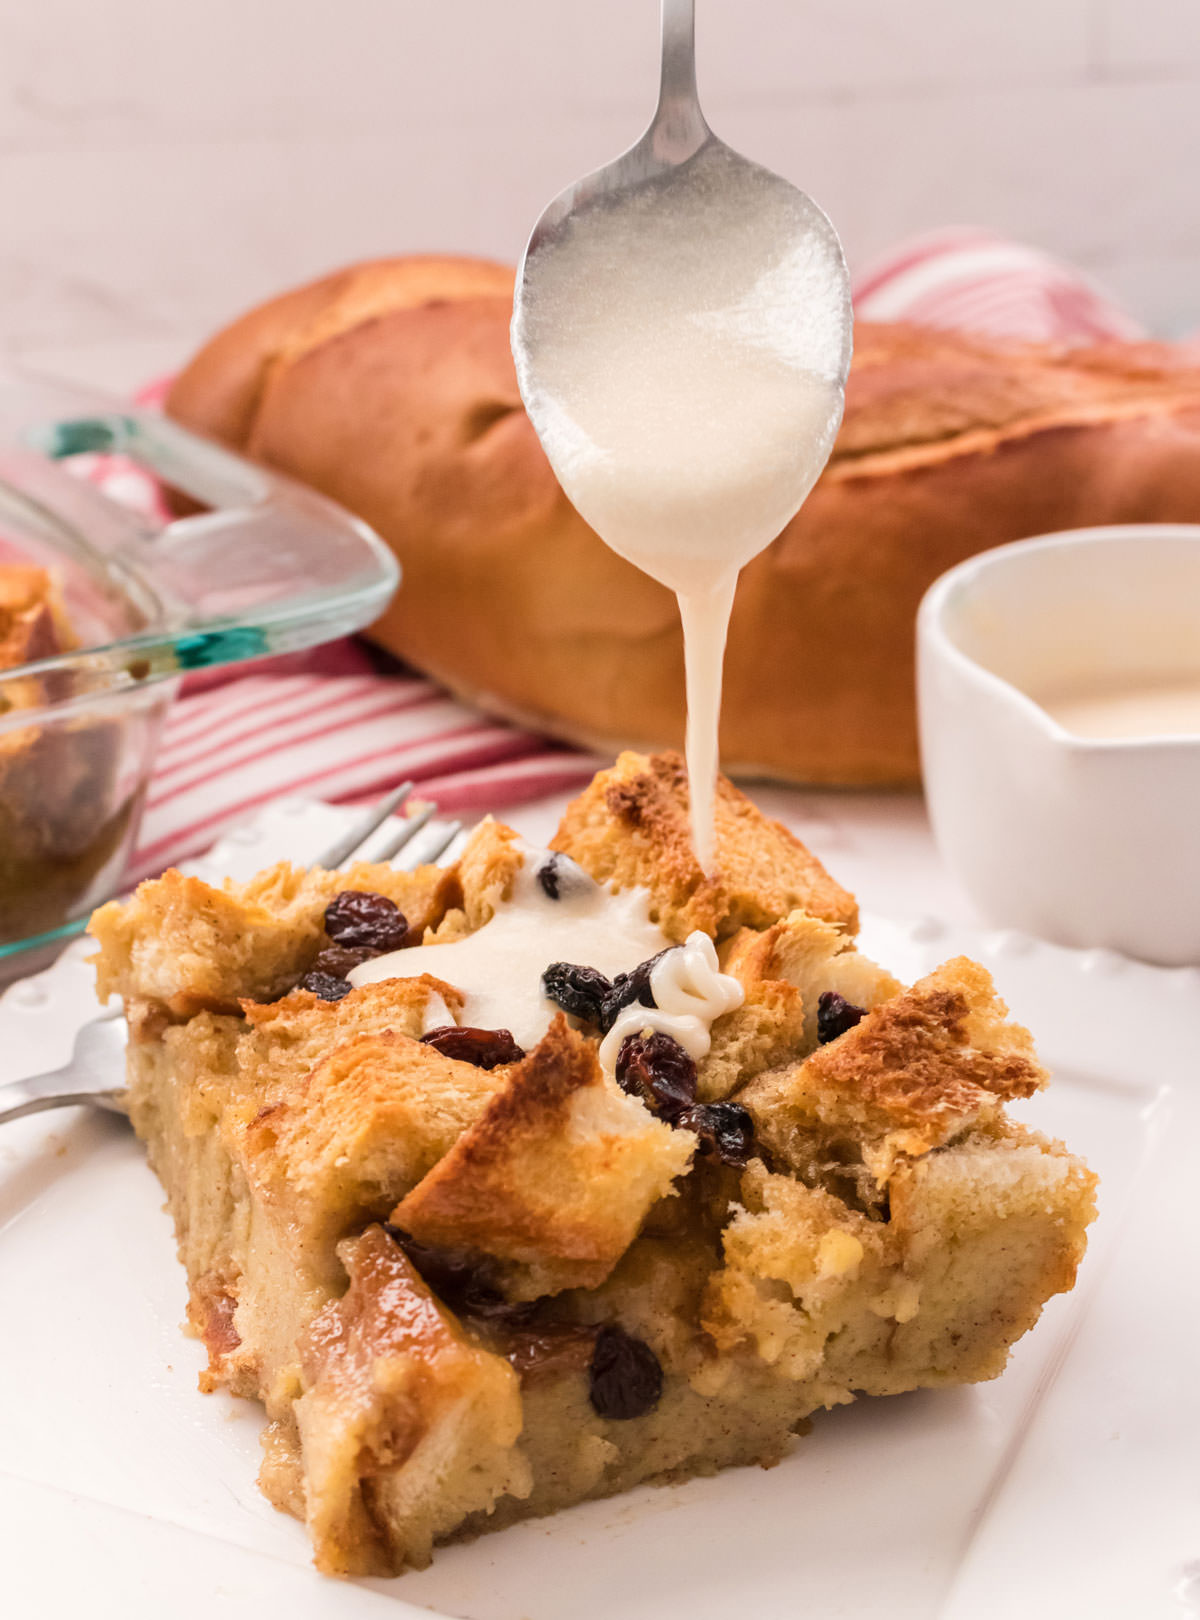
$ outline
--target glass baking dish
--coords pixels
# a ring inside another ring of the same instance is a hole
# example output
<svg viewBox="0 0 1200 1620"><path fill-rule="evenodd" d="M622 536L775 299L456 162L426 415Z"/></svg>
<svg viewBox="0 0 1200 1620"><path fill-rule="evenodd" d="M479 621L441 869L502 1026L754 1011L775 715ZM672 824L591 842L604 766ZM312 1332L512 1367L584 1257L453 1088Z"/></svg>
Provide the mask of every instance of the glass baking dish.
<svg viewBox="0 0 1200 1620"><path fill-rule="evenodd" d="M310 646L360 629L382 612L400 580L392 554L364 524L315 493L194 435L162 417L56 384L0 370L0 565L19 564L50 576L55 600L39 644L31 611L21 620L23 644L37 656L0 671L0 978L30 969L29 952L70 936L96 904L116 891L136 836L163 718L185 673ZM160 524L113 500L62 464L84 452L122 455L155 477L190 514ZM2 569L9 582L43 577Z"/></svg>

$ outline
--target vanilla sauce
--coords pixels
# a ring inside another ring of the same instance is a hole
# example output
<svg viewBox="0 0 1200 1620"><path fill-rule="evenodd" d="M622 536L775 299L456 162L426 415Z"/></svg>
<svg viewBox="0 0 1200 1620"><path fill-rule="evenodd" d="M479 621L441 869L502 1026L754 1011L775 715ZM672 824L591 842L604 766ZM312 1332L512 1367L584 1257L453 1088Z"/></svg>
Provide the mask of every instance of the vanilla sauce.
<svg viewBox="0 0 1200 1620"><path fill-rule="evenodd" d="M482 927L456 940L408 947L365 961L348 975L355 988L390 978L429 974L463 991L462 1025L491 1029L504 1028L528 1051L543 1037L559 1008L542 991L542 975L551 962L562 961L594 967L610 979L665 951L649 976L654 1008L637 1005L624 1009L600 1048L600 1063L611 1072L625 1036L650 1028L672 1035L696 1061L708 1054L712 1020L742 1003L744 993L739 980L720 972L713 941L699 932L675 950L649 916L649 896L641 888L614 893L595 882L573 862L527 846L510 895ZM435 996L425 1029L455 1022L441 997ZM557 878L548 887L538 874L552 860Z"/></svg>

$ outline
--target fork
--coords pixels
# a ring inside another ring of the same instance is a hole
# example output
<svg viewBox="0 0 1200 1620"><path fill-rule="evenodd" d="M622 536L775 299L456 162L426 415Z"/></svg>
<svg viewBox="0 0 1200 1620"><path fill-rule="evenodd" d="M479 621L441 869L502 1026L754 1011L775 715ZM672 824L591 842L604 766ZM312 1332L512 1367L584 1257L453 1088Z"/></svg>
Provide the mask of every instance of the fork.
<svg viewBox="0 0 1200 1620"><path fill-rule="evenodd" d="M60 1069L0 1085L0 1123L56 1107L85 1104L123 1114L123 1061L127 1032L126 1020L120 1010L104 1011L79 1030L70 1061ZM405 818L402 825L371 857L374 862L395 862L403 870L440 861L462 830L461 822L438 823L414 862L411 842L433 817L437 807L431 803ZM369 810L349 831L318 856L312 864L330 870L338 870L360 851L382 824L398 810L415 786L408 780Z"/></svg>

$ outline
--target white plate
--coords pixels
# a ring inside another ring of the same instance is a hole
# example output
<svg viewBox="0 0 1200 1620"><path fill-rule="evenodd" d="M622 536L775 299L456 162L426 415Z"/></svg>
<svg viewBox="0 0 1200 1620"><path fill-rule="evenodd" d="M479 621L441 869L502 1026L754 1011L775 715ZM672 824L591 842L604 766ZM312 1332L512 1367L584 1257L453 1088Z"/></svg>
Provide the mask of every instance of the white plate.
<svg viewBox="0 0 1200 1620"><path fill-rule="evenodd" d="M120 1615L123 1620L258 1620L267 1602L293 1620L436 1613L480 1620L725 1620L728 1615L963 1620L1173 1620L1200 1611L1200 1285L1197 1154L1200 1132L1200 976L926 921L911 926L868 917L864 948L908 978L963 950L985 962L1057 1074L1051 1091L1016 1110L1029 1123L1063 1137L1101 1172L1100 1214L1076 1291L1054 1301L993 1384L860 1403L819 1416L782 1466L636 1492L440 1551L431 1570L392 1581L325 1581L310 1570L304 1529L269 1507L256 1490L258 1407L195 1391L202 1351L179 1332L185 1288L158 1188L125 1125L78 1111L23 1120L0 1129L0 1606L14 1620ZM91 991L80 948L48 974L13 987L0 1002L0 1044L6 1076L52 1066L64 1058ZM309 856L345 824L345 811L311 806L272 811L203 864L241 875L285 854Z"/></svg>

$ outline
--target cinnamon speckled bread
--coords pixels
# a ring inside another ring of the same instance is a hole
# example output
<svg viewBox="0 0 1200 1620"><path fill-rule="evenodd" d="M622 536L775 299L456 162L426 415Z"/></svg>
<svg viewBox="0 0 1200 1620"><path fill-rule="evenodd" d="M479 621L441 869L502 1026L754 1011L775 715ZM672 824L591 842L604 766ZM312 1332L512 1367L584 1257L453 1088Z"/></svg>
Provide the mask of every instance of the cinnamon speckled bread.
<svg viewBox="0 0 1200 1620"><path fill-rule="evenodd" d="M856 1398L994 1377L1051 1294L1071 1288L1094 1211L1094 1176L1062 1146L1008 1121L1004 1105L1046 1084L1028 1033L1011 1022L984 969L957 958L907 990L854 947L855 904L798 842L724 783L718 813L717 872L706 880L691 862L678 761L626 756L566 811L551 857L486 821L452 870L303 872L284 866L218 890L173 872L93 917L101 985L124 996L130 1020L128 1106L169 1196L190 1288L189 1319L210 1355L204 1383L261 1399L269 1419L260 1484L274 1503L305 1520L322 1570L394 1573L427 1563L435 1545L638 1484L780 1459L811 1412ZM545 1035L524 1051L507 1031L470 1025L473 994L454 948L585 886L592 906L645 905L663 950L609 979L584 961L546 977ZM667 1016L659 968L703 935L716 942L726 998L697 1049ZM403 974L405 950L432 941L446 971ZM613 1066L602 1042L619 1006L635 1016ZM350 986L364 960L382 964L388 976Z"/></svg>

